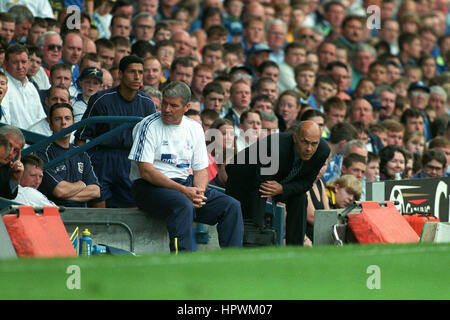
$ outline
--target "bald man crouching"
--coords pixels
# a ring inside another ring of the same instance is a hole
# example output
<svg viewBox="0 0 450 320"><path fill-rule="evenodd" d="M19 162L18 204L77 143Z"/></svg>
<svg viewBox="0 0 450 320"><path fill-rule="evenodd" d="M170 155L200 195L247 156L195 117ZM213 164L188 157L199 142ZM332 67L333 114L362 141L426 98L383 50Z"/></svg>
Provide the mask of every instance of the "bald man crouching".
<svg viewBox="0 0 450 320"><path fill-rule="evenodd" d="M303 121L294 133L287 133L273 134L263 139L243 150L234 157L233 163L226 166L228 176L226 193L240 201L244 220L251 220L259 226L264 228L265 212L265 203L267 198L271 198L276 202L282 202L286 204L287 215L286 220L286 245L303 245L306 228L307 199L306 193L312 186L319 172L329 155L330 150L326 143L320 137L320 129L317 124L311 121Z"/></svg>

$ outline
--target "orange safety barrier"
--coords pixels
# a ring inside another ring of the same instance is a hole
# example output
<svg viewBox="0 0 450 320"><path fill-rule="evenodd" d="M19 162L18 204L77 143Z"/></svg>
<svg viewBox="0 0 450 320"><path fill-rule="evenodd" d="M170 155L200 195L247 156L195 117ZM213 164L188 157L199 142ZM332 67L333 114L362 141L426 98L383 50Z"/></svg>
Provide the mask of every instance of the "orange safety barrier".
<svg viewBox="0 0 450 320"><path fill-rule="evenodd" d="M76 253L62 221L57 207L44 207L42 215L35 213L33 207L29 206L19 206L19 210L18 214L7 214L2 217L12 243L18 256L23 257L49 257L62 256L67 257L71 256L75 257Z"/></svg>
<svg viewBox="0 0 450 320"><path fill-rule="evenodd" d="M430 214L406 214L402 216L410 225L418 235L419 237L421 236L423 227L425 223L430 222L440 222L440 219Z"/></svg>
<svg viewBox="0 0 450 320"><path fill-rule="evenodd" d="M352 213L348 214L348 225L353 234L358 242L367 244L372 243L402 243L419 242L419 237L413 229L402 216L392 202L387 202L385 207L381 207L378 202L371 201L361 202L362 210L360 214Z"/></svg>

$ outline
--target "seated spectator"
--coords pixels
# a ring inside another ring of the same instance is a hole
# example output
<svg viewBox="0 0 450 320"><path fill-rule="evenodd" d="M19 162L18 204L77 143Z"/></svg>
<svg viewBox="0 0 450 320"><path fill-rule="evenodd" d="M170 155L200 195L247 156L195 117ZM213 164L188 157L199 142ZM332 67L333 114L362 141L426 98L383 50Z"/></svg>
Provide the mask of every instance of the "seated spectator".
<svg viewBox="0 0 450 320"><path fill-rule="evenodd" d="M212 124L208 131L205 133L207 146L208 156L210 160L210 163L207 169L209 174L210 181L214 180L214 185L220 186L224 187L226 182L224 178L226 174L224 167L228 159L229 159L236 154L236 136L235 136L231 121L227 119L217 118ZM221 169L223 169L220 178L216 177Z"/></svg>
<svg viewBox="0 0 450 320"><path fill-rule="evenodd" d="M44 171L44 176L41 184L39 190L57 204L70 207L86 207L88 201L95 199L100 197L100 189L98 180L93 168L89 157L85 151L64 161ZM50 126L54 134L74 124L72 107L69 104L63 103L52 105L49 112ZM35 153L47 163L78 147L70 142L71 135L67 134L39 150Z"/></svg>
<svg viewBox="0 0 450 320"><path fill-rule="evenodd" d="M402 147L395 145L389 145L381 149L379 154L380 158L380 181L389 180L394 180L399 178L401 179L405 171L406 159L405 151Z"/></svg>
<svg viewBox="0 0 450 320"><path fill-rule="evenodd" d="M341 122L333 126L328 142L331 152L330 158L327 170L324 174L324 181L327 182L333 180L341 175L341 171L343 156L344 155L346 146L348 142L357 138L357 132L355 128L350 124L345 122Z"/></svg>
<svg viewBox="0 0 450 320"><path fill-rule="evenodd" d="M66 103L71 104L69 90L65 87L61 85L57 85L51 87L48 94L45 99L45 104L51 106L58 103ZM47 117L37 122L30 127L29 130L38 134L46 136L51 136L53 133L49 125L49 120L48 115ZM74 140L72 138L71 142Z"/></svg>
<svg viewBox="0 0 450 320"><path fill-rule="evenodd" d="M337 94L337 86L332 77L328 75L321 75L316 78L313 92L316 103L316 108L324 113L324 103L330 98Z"/></svg>
<svg viewBox="0 0 450 320"><path fill-rule="evenodd" d="M198 110L194 109L188 109L184 114L184 115L193 120L201 124L201 120L200 113Z"/></svg>
<svg viewBox="0 0 450 320"><path fill-rule="evenodd" d="M425 149L426 145L425 140L423 133L416 131L411 131L406 133L403 139L403 143L405 150L406 150L414 154L419 154L421 157Z"/></svg>
<svg viewBox="0 0 450 320"><path fill-rule="evenodd" d="M360 182L364 178L366 169L366 157L363 156L359 154L353 153L351 153L345 156L344 156L341 169L342 175L351 175L355 176Z"/></svg>
<svg viewBox="0 0 450 320"><path fill-rule="evenodd" d="M261 115L259 111L253 111L249 110L243 112L240 118L240 122L239 127L241 132L237 140L237 152L239 152L255 142L259 139L262 123Z"/></svg>
<svg viewBox="0 0 450 320"><path fill-rule="evenodd" d="M314 237L314 215L316 210L329 210L329 201L326 193L326 189L324 183L321 178L325 172L328 165L328 161L326 161L323 166L318 175L311 189L306 193L308 202L307 209L307 220L306 235L313 243Z"/></svg>
<svg viewBox="0 0 450 320"><path fill-rule="evenodd" d="M37 90L41 90L48 89L50 86L49 79L42 66L42 58L43 58L41 50L37 47L28 47L29 52L29 56L30 66L28 70L27 75L28 79L34 84Z"/></svg>
<svg viewBox="0 0 450 320"><path fill-rule="evenodd" d="M81 91L76 98L73 104L74 122L80 121L83 115L87 108L90 97L96 93L101 90L101 87L103 79L103 74L101 70L95 67L88 67L83 69L79 78L79 82L81 87Z"/></svg>
<svg viewBox="0 0 450 320"><path fill-rule="evenodd" d="M277 112L281 115L286 124L286 128L289 128L293 126L297 123L297 118L301 110L300 97L296 90L287 90L280 94L276 107Z"/></svg>
<svg viewBox="0 0 450 320"><path fill-rule="evenodd" d="M155 104L156 112L159 112L160 110L162 95L160 90L150 86L143 86L145 87L141 87L140 91L144 92L146 94L153 100L154 104Z"/></svg>
<svg viewBox="0 0 450 320"><path fill-rule="evenodd" d="M369 152L368 154L367 167L366 165L365 178L366 182L372 182L379 181L380 179L380 157L376 154L372 152Z"/></svg>
<svg viewBox="0 0 450 320"><path fill-rule="evenodd" d="M347 110L347 106L345 102L341 99L336 96L334 96L325 101L323 106L324 106L325 123L325 127L322 134L322 138L328 140L330 136L330 132L333 126L345 120Z"/></svg>
<svg viewBox="0 0 450 320"><path fill-rule="evenodd" d="M72 89L72 73L70 65L62 63L58 63L53 65L50 71L49 81L51 86L63 86L68 89ZM50 88L45 90L40 90L39 93L42 105L46 115L48 115L48 110L51 105L47 105L46 99L49 93ZM72 101L72 93L70 93L70 98ZM74 87L73 92L77 91Z"/></svg>
<svg viewBox="0 0 450 320"><path fill-rule="evenodd" d="M310 105L315 109L319 108L317 107L315 98L312 92L314 88L314 86L316 79L316 75L314 70L310 63L304 63L297 65L294 69L295 78L296 86L295 88L300 96L300 105Z"/></svg>
<svg viewBox="0 0 450 320"><path fill-rule="evenodd" d="M431 149L424 152L422 156L422 171L413 177L414 179L423 178L439 178L445 176L445 170L447 166L446 157L442 151L438 149Z"/></svg>
<svg viewBox="0 0 450 320"><path fill-rule="evenodd" d="M206 84L202 92L203 109L216 111L215 112L220 115L224 115L223 107L225 102L225 91L222 86L219 82L214 82L214 81Z"/></svg>
<svg viewBox="0 0 450 320"><path fill-rule="evenodd" d="M278 90L276 83L273 79L269 78L259 78L255 83L253 95L255 96L259 94L264 94L270 97L272 103L275 103L278 98L279 93Z"/></svg>
<svg viewBox="0 0 450 320"><path fill-rule="evenodd" d="M219 114L215 111L214 110L204 109L200 114L201 121L202 127L205 133L208 130L214 122L216 120L219 118Z"/></svg>
<svg viewBox="0 0 450 320"><path fill-rule="evenodd" d="M278 133L279 131L278 119L276 115L272 112L273 113L269 113L264 111L260 111L262 123L261 121L261 131L260 138L261 138L274 133Z"/></svg>
<svg viewBox="0 0 450 320"><path fill-rule="evenodd" d="M404 127L401 123L395 120L387 119L380 123L387 131L387 135L386 144L382 144L386 146L391 145L403 146Z"/></svg>
<svg viewBox="0 0 450 320"><path fill-rule="evenodd" d="M37 190L41 184L43 176L44 164L43 160L37 156L32 154L23 157L22 162L24 167L24 171L20 182L17 197L13 200L21 204L35 206L54 206L55 204L47 198L47 197Z"/></svg>
<svg viewBox="0 0 450 320"><path fill-rule="evenodd" d="M297 120L302 121L310 120L314 122L318 125L320 129L322 135L325 125L325 116L321 111L314 109L309 109L301 113L301 117Z"/></svg>
<svg viewBox="0 0 450 320"><path fill-rule="evenodd" d="M25 143L24 137L22 133L18 128L9 125L0 126L0 196L9 199L14 199L17 195L19 183L23 173L23 165L21 161L21 151Z"/></svg>
<svg viewBox="0 0 450 320"><path fill-rule="evenodd" d="M345 208L352 204L355 201L359 200L362 192L362 186L360 181L355 177L351 175L344 175L336 179L327 183L326 188L326 193L329 201L329 205L330 209L336 209Z"/></svg>
<svg viewBox="0 0 450 320"><path fill-rule="evenodd" d="M450 140L442 136L438 136L430 140L428 147L430 149L438 149L442 151L445 155L447 160L446 176L450 176Z"/></svg>
<svg viewBox="0 0 450 320"><path fill-rule="evenodd" d="M165 82L166 80L163 73L162 67L160 62L157 58L153 57L149 57L151 58L146 58L144 61L144 71L143 82L144 86L151 86L155 88L155 89L159 89L160 84Z"/></svg>
<svg viewBox="0 0 450 320"><path fill-rule="evenodd" d="M6 52L4 66L6 75L8 79L8 89L2 103L2 111L5 118L2 122L13 125L19 128L27 129L32 125L46 116L40 101L38 92L34 85L27 79L27 72L29 56L27 48L18 44L8 47Z"/></svg>

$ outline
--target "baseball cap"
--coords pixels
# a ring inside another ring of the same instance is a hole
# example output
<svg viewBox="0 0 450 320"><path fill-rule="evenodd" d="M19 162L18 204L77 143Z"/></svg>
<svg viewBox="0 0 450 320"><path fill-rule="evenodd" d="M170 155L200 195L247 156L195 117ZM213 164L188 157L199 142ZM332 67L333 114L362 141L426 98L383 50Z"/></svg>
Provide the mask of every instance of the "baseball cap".
<svg viewBox="0 0 450 320"><path fill-rule="evenodd" d="M231 35L242 35L243 31L243 28L241 23L237 21L233 21L229 26L229 31Z"/></svg>
<svg viewBox="0 0 450 320"><path fill-rule="evenodd" d="M101 81L102 82L103 73L99 68L95 67L87 67L85 68L84 68L79 78L79 80L81 80L88 77L93 78L95 78Z"/></svg>
<svg viewBox="0 0 450 320"><path fill-rule="evenodd" d="M412 82L408 89L408 92L418 89L421 89L427 92L428 93L430 93L430 89L428 85L427 85L422 81Z"/></svg>
<svg viewBox="0 0 450 320"><path fill-rule="evenodd" d="M242 64L238 65L237 65L233 67L232 67L229 73L229 74L233 74L234 72L242 70L243 71L250 75L252 75L252 70L248 67Z"/></svg>
<svg viewBox="0 0 450 320"><path fill-rule="evenodd" d="M256 54L262 52L272 52L272 49L267 45L263 43L255 43L249 52L249 55Z"/></svg>
<svg viewBox="0 0 450 320"><path fill-rule="evenodd" d="M385 109L387 108L383 106L381 102L380 96L376 94L371 94L369 95L365 95L363 98L368 101L371 105L373 109L374 110Z"/></svg>

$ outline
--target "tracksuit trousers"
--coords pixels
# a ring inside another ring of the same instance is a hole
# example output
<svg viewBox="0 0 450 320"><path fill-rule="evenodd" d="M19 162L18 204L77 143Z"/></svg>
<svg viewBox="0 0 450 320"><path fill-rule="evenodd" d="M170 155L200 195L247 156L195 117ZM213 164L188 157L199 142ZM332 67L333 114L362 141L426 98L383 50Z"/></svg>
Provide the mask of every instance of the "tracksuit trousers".
<svg viewBox="0 0 450 320"><path fill-rule="evenodd" d="M242 246L243 234L244 230L240 203L233 198L216 190L209 188L205 191L206 203L203 207L196 209L189 198L183 194L171 189L155 186L142 179L137 179L132 186L132 191L138 208L152 215L166 220L170 241L169 245L171 252L178 251L192 251L192 225L194 221L210 225L217 224L217 228L220 247L238 247ZM175 181L186 186L192 186L193 176L189 176L186 180L176 179L172 179Z"/></svg>

